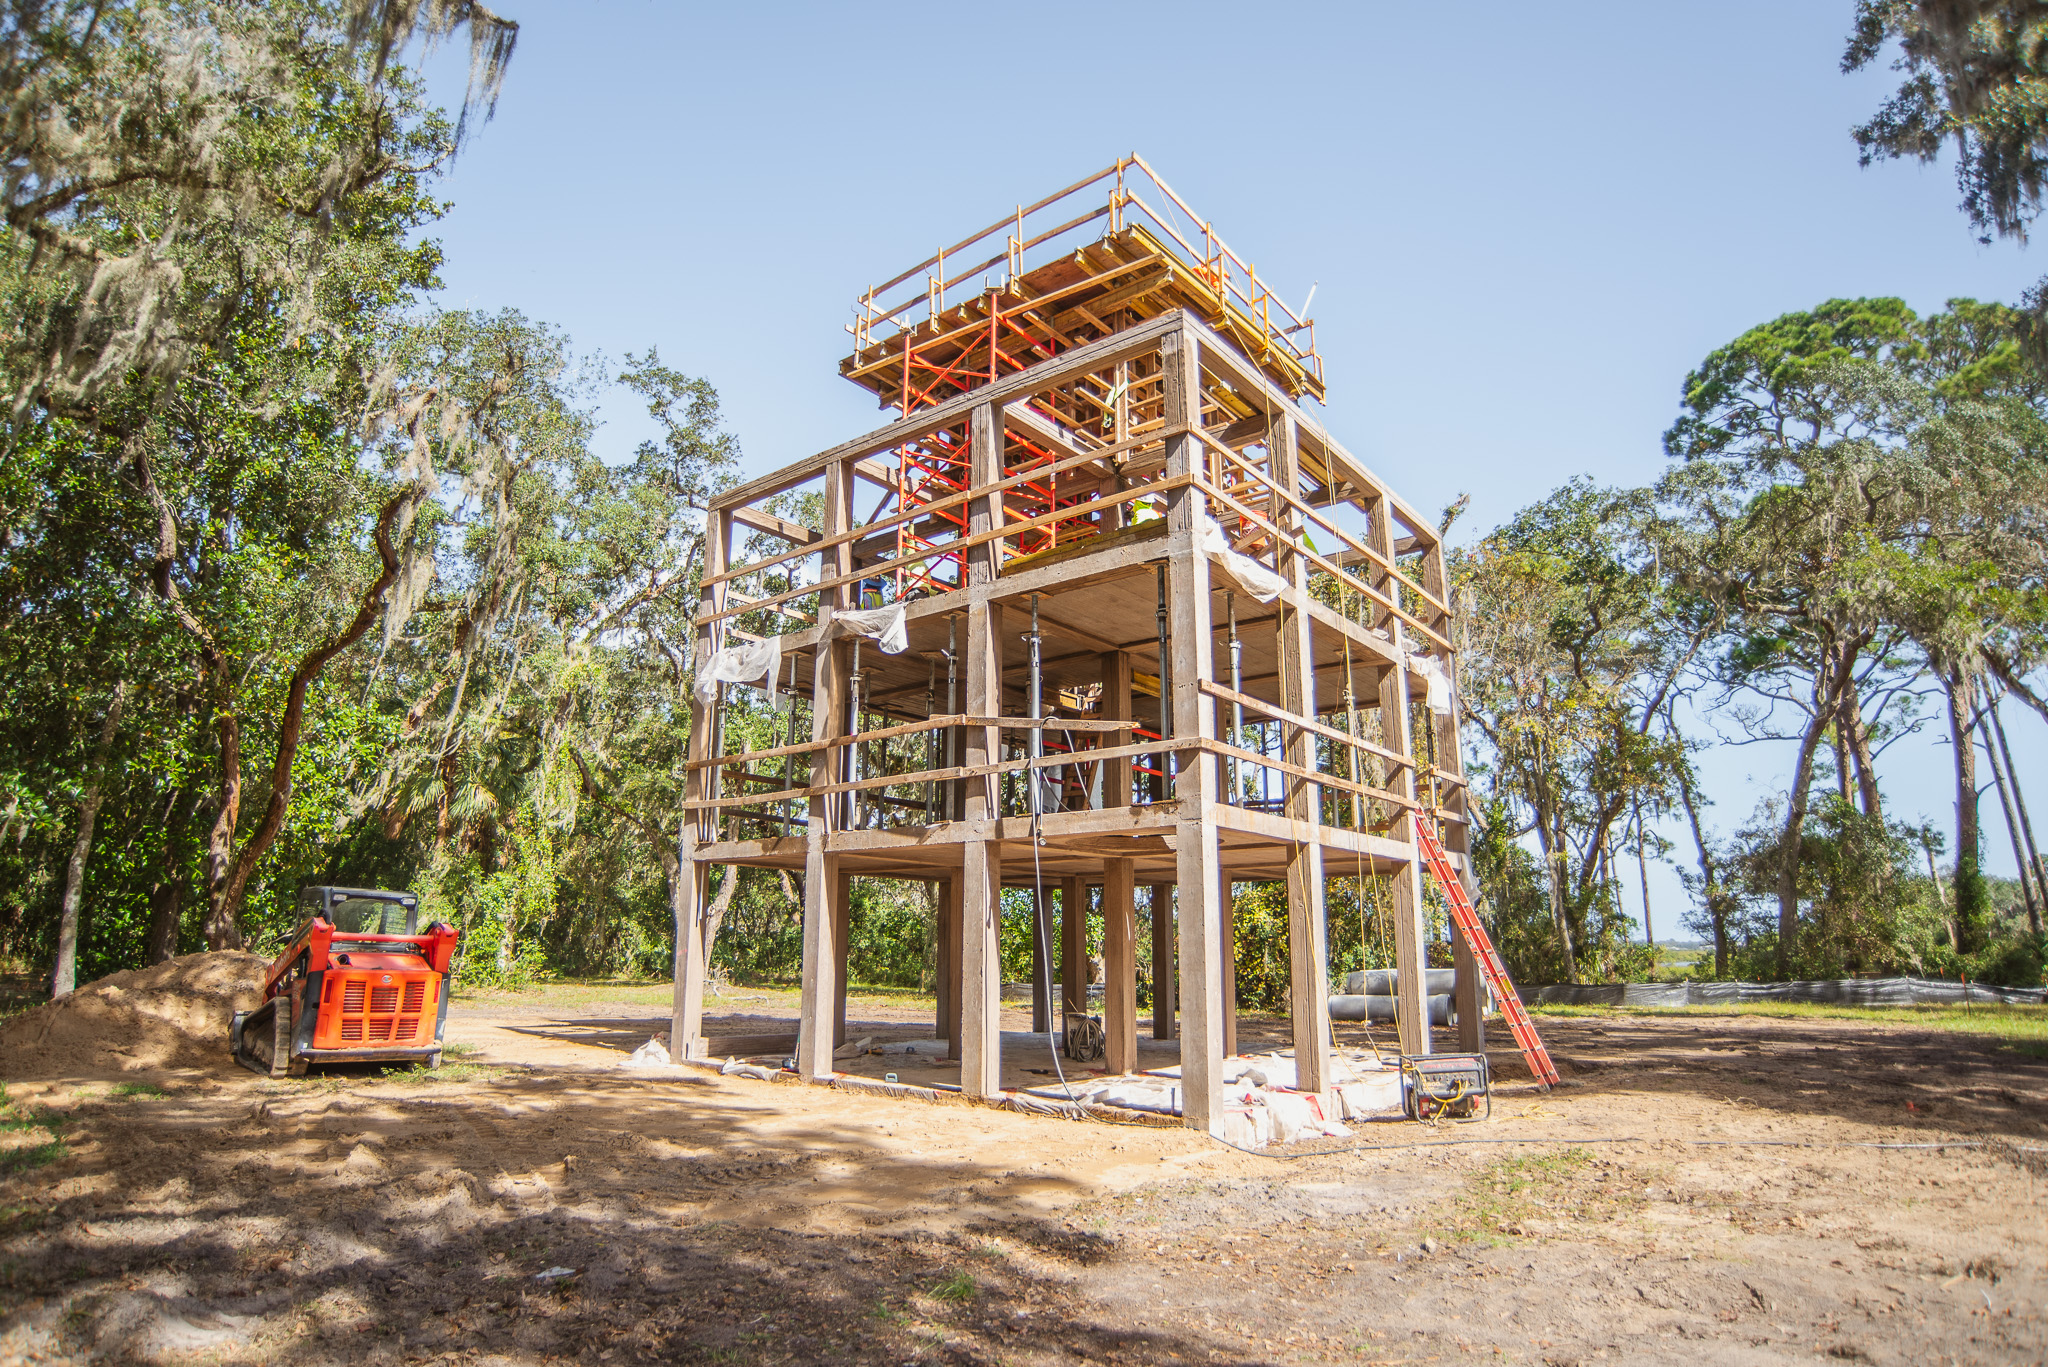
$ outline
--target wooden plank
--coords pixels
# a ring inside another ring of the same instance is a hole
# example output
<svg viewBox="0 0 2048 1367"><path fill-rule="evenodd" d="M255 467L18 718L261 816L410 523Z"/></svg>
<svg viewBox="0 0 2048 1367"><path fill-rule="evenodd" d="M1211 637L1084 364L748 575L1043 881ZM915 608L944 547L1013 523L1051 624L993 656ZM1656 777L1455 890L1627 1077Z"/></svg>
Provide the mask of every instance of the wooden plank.
<svg viewBox="0 0 2048 1367"><path fill-rule="evenodd" d="M1131 859L1105 859L1102 904L1104 931L1104 1025L1106 1037L1106 1067L1111 1074L1131 1072L1137 1068L1137 1043L1134 885L1136 864Z"/></svg>
<svg viewBox="0 0 2048 1367"><path fill-rule="evenodd" d="M1044 729L1085 733L1107 733L1128 729L1115 722L1089 718L1048 718L1036 720L1018 716L978 716L967 714L946 714L829 739L687 761L686 769L691 771L743 762L750 762L815 752L823 748L835 748L958 726L993 726L1006 731ZM779 796L800 795L804 790L784 790Z"/></svg>
<svg viewBox="0 0 2048 1367"><path fill-rule="evenodd" d="M832 905L834 965L833 984L833 1027L832 1036L835 1050L848 1041L846 1004L850 947L849 941L852 877L851 869L842 860L837 860L836 883Z"/></svg>
<svg viewBox="0 0 2048 1367"><path fill-rule="evenodd" d="M1061 1020L1056 1024L1063 1035L1065 1030L1064 1014L1070 1012L1086 1013L1088 1008L1086 935L1088 923L1085 886L1079 877L1067 877L1061 883L1060 943Z"/></svg>
<svg viewBox="0 0 2048 1367"><path fill-rule="evenodd" d="M1180 805L1175 840L1179 901L1179 995L1182 1025L1183 1120L1187 1127L1223 1137L1223 986L1217 912L1227 890L1220 888L1217 828L1207 815L1215 799L1214 765L1194 758L1180 766L1173 794ZM1214 736L1214 713L1193 683L1213 676L1213 631L1208 558L1186 553L1169 561L1169 610L1173 731L1176 740L1201 742ZM1161 342L1162 384L1167 423L1175 428L1199 425L1200 363L1190 331L1183 328L1167 335ZM1169 497L1168 522L1176 540L1191 539L1206 509L1196 488L1183 485ZM1190 432L1168 438L1168 474L1192 479L1199 459L1199 444Z"/></svg>
<svg viewBox="0 0 2048 1367"><path fill-rule="evenodd" d="M809 546L822 538L822 534L816 530L747 505L738 505L729 509L729 515L733 521L781 538L798 546Z"/></svg>
<svg viewBox="0 0 2048 1367"><path fill-rule="evenodd" d="M798 1072L806 1079L824 1080L833 1073L835 983L840 951L835 939L840 923L835 903L842 890L837 856L829 849L828 838L834 824L831 798L814 792L808 797L805 898L799 1020ZM836 739L844 733L847 719L848 652L844 641L819 645L813 656L813 743ZM824 530L828 537L844 530L851 516L851 472L843 461L834 461L826 471ZM837 776L843 754L821 746L813 752L810 788L816 790ZM845 603L844 593L827 593L820 614L826 620ZM843 561L847 555L843 547L830 555Z"/></svg>
<svg viewBox="0 0 2048 1367"><path fill-rule="evenodd" d="M1389 558L1353 537L1339 525L1324 516L1310 503L1280 487L1237 451L1205 432L1202 439L1227 462L1235 465L1250 477L1242 486L1224 486L1223 491L1235 497L1249 490L1266 491L1276 503L1283 503L1344 544L1349 550L1328 558L1328 564L1340 567L1357 562L1370 563L1412 590L1442 616L1448 616L1449 610L1440 590L1429 588L1425 561L1425 577L1420 581L1405 572L1397 556ZM1281 516L1277 508L1270 512L1274 523L1281 522ZM1441 560L1441 547L1432 545L1429 549ZM1299 538L1297 528L1289 539Z"/></svg>
<svg viewBox="0 0 2048 1367"><path fill-rule="evenodd" d="M1299 436L1320 454L1334 476L1390 502L1413 527L1426 532L1429 523L1391 492L1388 486L1330 436L1327 430L1280 389L1253 363L1191 313L1184 313L1187 327L1203 345L1203 364L1224 374L1242 394L1248 391L1261 395L1268 404L1288 412L1296 422Z"/></svg>
<svg viewBox="0 0 2048 1367"><path fill-rule="evenodd" d="M1102 711L1105 721L1128 724L1134 716L1132 692L1133 668L1131 658L1120 650L1111 650L1101 655ZM1101 774L1101 804L1107 807L1127 806L1130 802L1132 774L1130 757L1103 758L1105 766ZM1120 728L1111 739L1110 748L1119 748L1132 743L1131 731Z"/></svg>
<svg viewBox="0 0 2048 1367"><path fill-rule="evenodd" d="M1340 568L1329 558L1302 546L1300 552L1340 581L1379 604L1388 615L1413 627L1438 647L1449 653L1452 649L1448 640L1417 617L1399 606L1397 601L1387 592L1364 583ZM1226 492L1207 480L1198 479L1202 492L1276 537L1278 532L1263 515L1232 497Z"/></svg>
<svg viewBox="0 0 2048 1367"><path fill-rule="evenodd" d="M969 836L963 852L962 914L962 1023L959 1037L962 1092L971 1097L991 1096L1001 1090L1001 1056L999 935L1001 911L1001 844L983 836L995 817L993 780L978 777L964 783L962 828ZM967 712L985 717L1000 710L1002 605L982 600L969 602L966 613L965 672ZM983 770L999 752L997 734L991 727L971 726L964 729L967 770Z"/></svg>
<svg viewBox="0 0 2048 1367"><path fill-rule="evenodd" d="M1013 521L1006 528L975 531L967 536L888 561L823 577L818 582L793 588L753 602L722 609L713 616L699 621L715 620L776 606L791 599L827 590L838 590L887 570L918 563L945 554L968 552L970 569L975 562L971 552L1010 536L1074 518L1074 510L1067 508ZM1104 506L1125 503L1163 491L1172 484L1171 480L1135 487L1090 506ZM837 547L851 564L850 546L843 542ZM988 495L998 499L999 492Z"/></svg>
<svg viewBox="0 0 2048 1367"><path fill-rule="evenodd" d="M1356 737L1251 695L1239 692L1219 683L1204 680L1198 685L1204 694L1226 702L1241 704L1289 727L1299 727L1315 734L1404 766L1412 762L1391 750ZM762 752L764 757L773 752Z"/></svg>
<svg viewBox="0 0 2048 1367"><path fill-rule="evenodd" d="M1090 469L1104 461L1157 444L1165 434L1150 428L1114 445L1088 451L1077 451L1048 465L1003 476L1000 453L986 480L972 475L971 487L835 534L814 533L813 540L801 547L738 565L721 572L720 583L788 565L792 561L851 543L861 547L898 528L971 503L974 499L1079 469ZM760 599L754 605L779 601L774 599Z"/></svg>
<svg viewBox="0 0 2048 1367"><path fill-rule="evenodd" d="M796 1053L798 1036L794 1033L762 1033L707 1037L704 1041L704 1053L699 1056L712 1058L766 1056L788 1057Z"/></svg>
<svg viewBox="0 0 2048 1367"><path fill-rule="evenodd" d="M803 789L781 789L714 799L703 799L678 804L685 811L720 810L734 807L770 805L781 802L892 787L970 779L979 776L996 776L1029 768L1056 768L1072 763L1135 757L1199 748L1194 744L1166 741L1052 754L1034 759L1028 757L981 766L967 765L935 770L924 770L816 785ZM838 751L851 742L848 738L817 747L817 754ZM1376 789L1366 790L1392 802L1393 796ZM1317 775L1317 781L1342 782L1325 775ZM1235 752L1258 760L1251 751ZM1259 762L1278 765L1269 757Z"/></svg>
<svg viewBox="0 0 2048 1367"><path fill-rule="evenodd" d="M1299 1091L1330 1095L1328 991L1324 869L1320 841L1293 844L1287 856L1289 1003ZM1281 603L1276 627L1280 696L1284 711L1302 720L1313 716L1317 709L1313 663L1312 618L1298 606L1307 599L1307 559L1295 550L1292 535L1279 543L1278 570L1296 592ZM1268 439L1274 489L1272 512L1276 524L1290 534L1298 531L1299 514L1287 492L1298 485L1295 423L1283 412L1275 423ZM1316 787L1296 772L1284 788L1284 810L1294 821L1314 825L1320 818L1320 802ZM1291 770L1313 772L1314 750L1307 727L1283 727L1283 748Z"/></svg>
<svg viewBox="0 0 2048 1367"><path fill-rule="evenodd" d="M702 920L707 903L708 868L696 854L701 843L716 836L716 813L705 812L678 819L677 866L672 875L671 899L674 930L674 958L670 1055L678 1060L700 1056L705 972ZM717 747L716 696L711 707L699 702L693 691L690 698L691 721L685 756L704 754ZM726 564L730 542L730 520L709 515L704 543L707 568ZM695 659L707 659L716 643L713 628L707 625L697 628ZM708 780L706 776L685 774L684 798L705 796ZM719 591L713 587L700 588L700 602L716 607Z"/></svg>
<svg viewBox="0 0 2048 1367"><path fill-rule="evenodd" d="M1182 748L1191 748L1227 759L1235 759L1242 765L1255 765L1338 790L1372 797L1403 810L1418 807L1417 801L1403 796L1400 792L1353 783L1346 778L1306 768L1271 755L1264 755L1218 740L1205 740L1200 742L1185 743ZM767 800L767 794L759 800Z"/></svg>
<svg viewBox="0 0 2048 1367"><path fill-rule="evenodd" d="M942 1038L948 1041L947 1058L959 1061L961 1050L963 1002L962 966L963 962L962 918L964 878L956 874L941 883L941 915L945 930L944 949L940 957L940 977L948 986Z"/></svg>
<svg viewBox="0 0 2048 1367"><path fill-rule="evenodd" d="M1150 885L1148 891L1152 956L1152 1036L1157 1040L1173 1039L1176 1032L1176 1004L1178 975L1176 971L1174 950L1177 937L1174 928L1172 885L1155 883Z"/></svg>
<svg viewBox="0 0 2048 1367"><path fill-rule="evenodd" d="M1396 1022L1402 1052L1413 1055L1430 1053L1432 1045L1427 1013L1425 970L1426 927L1419 862L1413 846L1413 797L1415 790L1413 770L1403 769L1389 780L1412 802L1397 808L1392 836L1409 850L1409 856L1389 880L1397 963ZM1410 710L1405 666L1396 662L1386 667L1387 673L1380 686L1382 733L1405 753L1413 753L1409 716Z"/></svg>

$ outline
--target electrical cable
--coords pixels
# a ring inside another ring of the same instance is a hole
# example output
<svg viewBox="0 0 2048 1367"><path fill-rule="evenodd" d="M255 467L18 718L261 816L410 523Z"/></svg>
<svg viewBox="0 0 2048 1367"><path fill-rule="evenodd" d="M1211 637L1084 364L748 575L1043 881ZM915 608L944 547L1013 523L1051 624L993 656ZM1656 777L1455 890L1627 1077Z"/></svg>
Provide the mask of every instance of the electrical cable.
<svg viewBox="0 0 2048 1367"><path fill-rule="evenodd" d="M1049 946L1050 939L1044 919L1041 818L1043 803L1039 769L1027 764L1027 789L1031 819L1031 842L1034 864L1033 906L1033 939L1047 998L1053 989ZM1031 758L1043 757L1042 660L1038 594L1032 594L1032 628L1028 636L1030 673L1029 694L1032 717ZM1048 999L1046 1003L1046 1042L1056 1075L1069 1103L1089 1119L1098 1120L1074 1094L1061 1063ZM1063 1027L1065 1002L1063 987L1061 1001Z"/></svg>

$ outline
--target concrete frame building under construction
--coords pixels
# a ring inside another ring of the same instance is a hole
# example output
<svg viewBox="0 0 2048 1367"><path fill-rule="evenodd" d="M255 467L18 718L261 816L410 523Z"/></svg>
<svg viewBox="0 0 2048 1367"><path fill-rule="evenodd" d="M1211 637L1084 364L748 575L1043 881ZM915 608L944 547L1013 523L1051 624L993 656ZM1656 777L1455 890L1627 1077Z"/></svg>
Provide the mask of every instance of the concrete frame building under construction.
<svg viewBox="0 0 2048 1367"><path fill-rule="evenodd" d="M998 940L1005 886L1060 894L1055 1021L1088 1009L1083 940L1089 886L1099 886L1107 1066L1128 1071L1138 1056L1137 906L1150 904L1153 1036L1180 1038L1185 1123L1221 1134L1224 1059L1235 1052L1231 884L1285 880L1292 1031L1300 1091L1324 1092L1330 1067L1325 879L1370 876L1391 891L1402 1051L1429 1052L1419 822L1433 822L1459 879L1471 879L1457 716L1457 637L1440 536L1299 405L1325 393L1313 329L1135 156L998 223L859 297L844 374L896 413L886 426L717 496L708 517L683 835L672 1053L704 1057L702 920L714 865L774 867L802 878L802 998L791 1051L803 1077L828 1078L844 1031L848 887L855 876L938 884L939 1026L971 1097L1002 1088ZM1463 937L1453 934L1460 1045L1481 1048L1481 981Z"/></svg>

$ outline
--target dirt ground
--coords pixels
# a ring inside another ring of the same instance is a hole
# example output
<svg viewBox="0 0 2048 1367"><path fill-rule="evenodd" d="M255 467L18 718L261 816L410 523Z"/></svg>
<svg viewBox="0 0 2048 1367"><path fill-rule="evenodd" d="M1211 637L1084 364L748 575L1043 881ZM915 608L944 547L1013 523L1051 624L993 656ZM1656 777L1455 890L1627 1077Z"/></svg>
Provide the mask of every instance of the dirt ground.
<svg viewBox="0 0 2048 1367"><path fill-rule="evenodd" d="M44 1166L0 1162L0 1362L878 1363L2020 1363L2048 1359L2041 1179L2048 1146L2048 1064L1990 1040L1854 1021L1620 1016L1541 1021L1568 1085L1542 1096L1506 1049L1492 1118L1472 1125L1372 1124L1312 1157L1251 1156L1183 1132L1060 1120L696 1073L647 1075L616 1064L661 1024L647 1004L528 1009L500 1003L456 1007L448 1035L475 1050L430 1077L337 1076L275 1083L215 1062L37 1065L7 1050L0 1159L56 1135L62 1151ZM915 1012L856 1004L856 1032L917 1035ZM756 1028L733 1016L712 1031Z"/></svg>

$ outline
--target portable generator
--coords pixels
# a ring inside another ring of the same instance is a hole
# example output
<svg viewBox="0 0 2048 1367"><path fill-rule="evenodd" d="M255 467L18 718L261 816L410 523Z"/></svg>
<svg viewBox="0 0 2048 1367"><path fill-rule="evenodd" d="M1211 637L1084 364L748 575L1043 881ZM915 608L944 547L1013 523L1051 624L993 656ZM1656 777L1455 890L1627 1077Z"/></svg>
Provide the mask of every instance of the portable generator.
<svg viewBox="0 0 2048 1367"><path fill-rule="evenodd" d="M1490 1081L1487 1057L1483 1054L1434 1054L1402 1057L1400 1063L1404 1108L1410 1119L1430 1121L1442 1118L1467 1119L1475 1117L1482 1099L1490 1116Z"/></svg>
<svg viewBox="0 0 2048 1367"><path fill-rule="evenodd" d="M417 899L412 893L318 886L301 889L299 908L302 921L288 948L275 959L265 979L263 1004L252 1011L235 1013L230 1025L231 1052L237 1062L267 1076L300 1076L315 1064L414 1060L436 1067L441 1061L450 968L460 935L442 922L419 931Z"/></svg>

